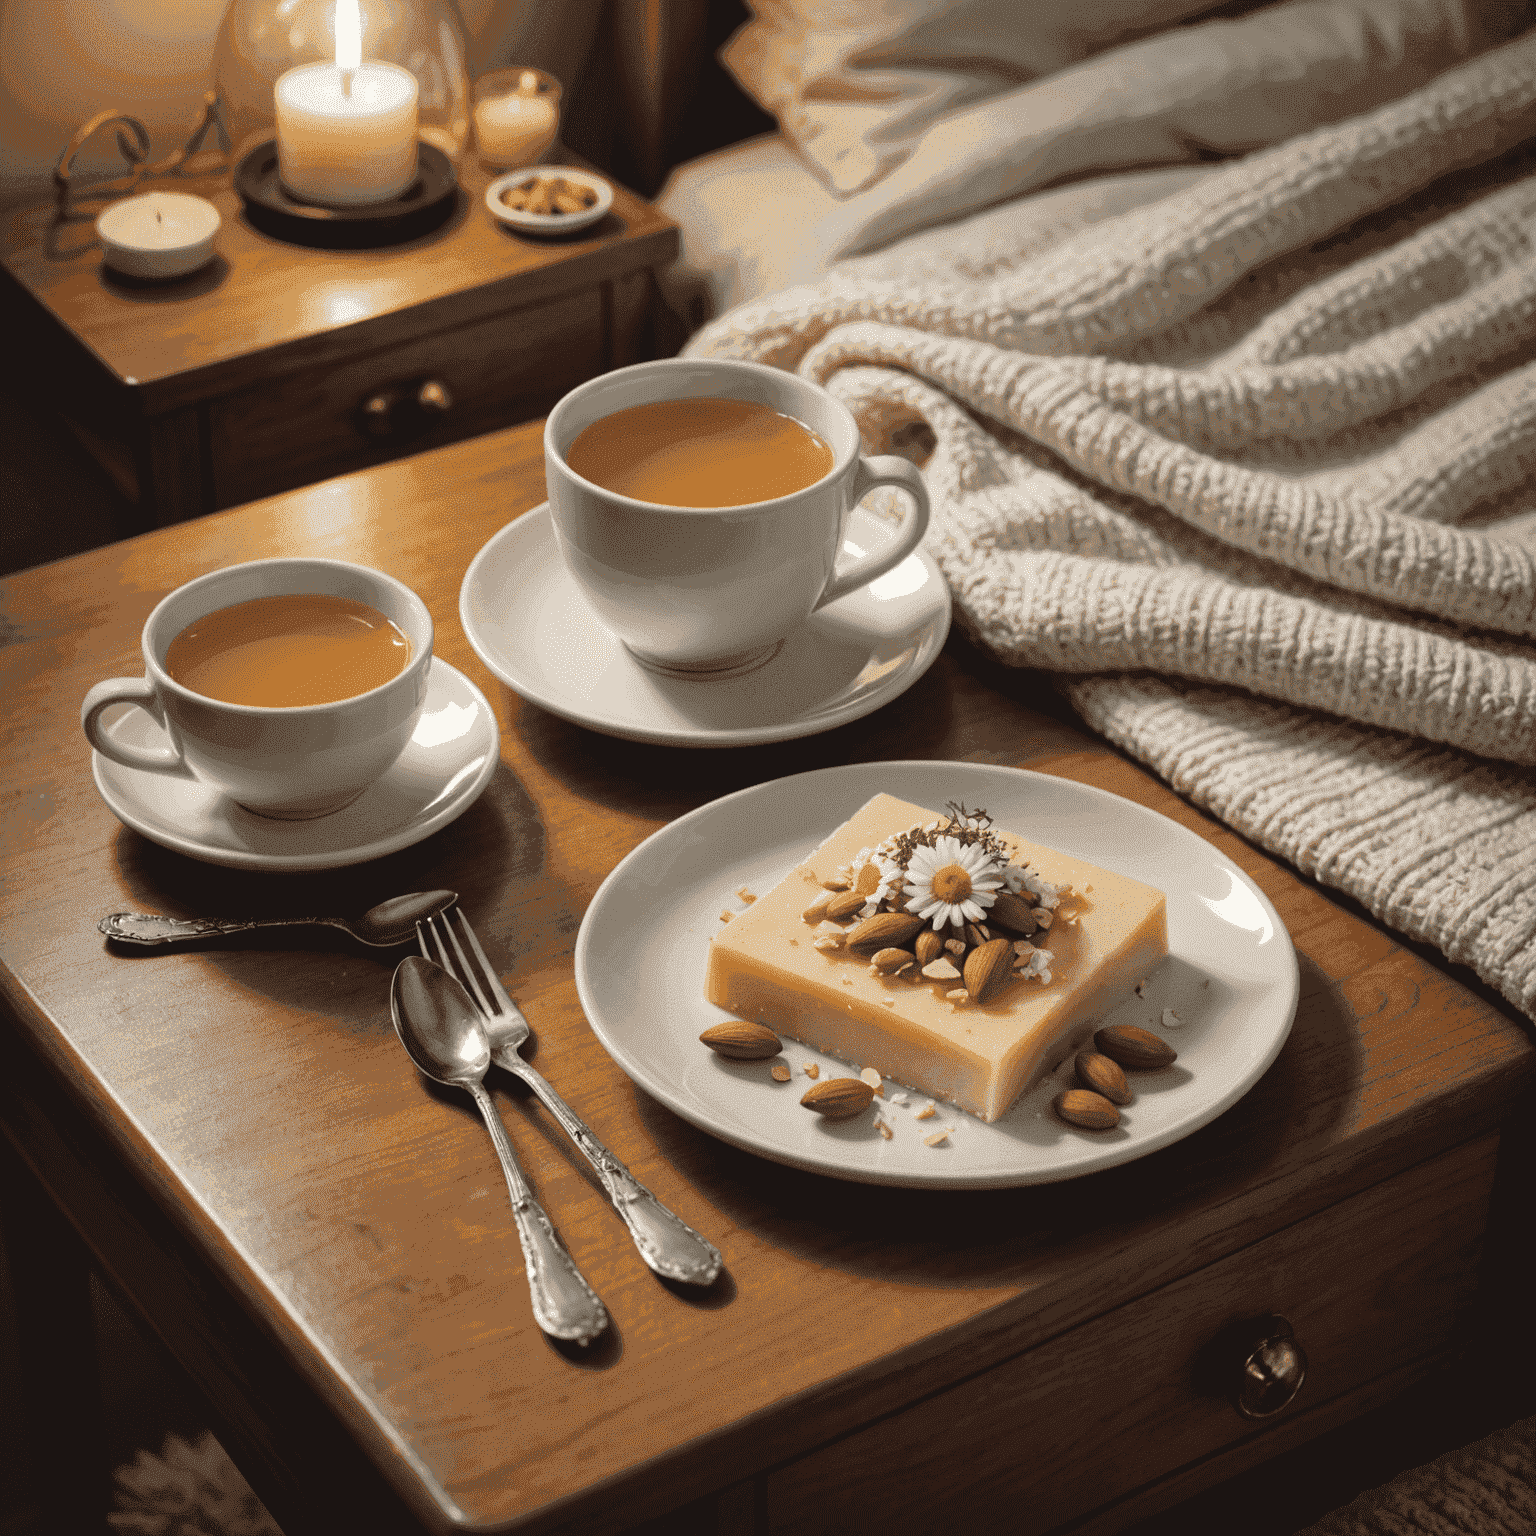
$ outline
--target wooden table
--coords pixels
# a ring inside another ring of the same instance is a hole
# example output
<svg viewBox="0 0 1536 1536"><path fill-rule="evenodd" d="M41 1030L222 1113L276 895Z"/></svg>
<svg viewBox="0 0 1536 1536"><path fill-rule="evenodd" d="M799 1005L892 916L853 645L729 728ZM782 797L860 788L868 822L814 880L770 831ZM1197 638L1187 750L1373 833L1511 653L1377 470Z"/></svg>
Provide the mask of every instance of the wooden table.
<svg viewBox="0 0 1536 1536"><path fill-rule="evenodd" d="M466 156L454 212L439 230L403 245L363 250L319 250L275 238L250 225L227 175L152 183L209 197L223 216L214 261L200 273L167 284L120 280L104 268L90 221L58 225L52 204L13 212L0 242L0 323L12 345L10 386L61 414L138 509L141 527L164 524L543 415L576 382L648 355L653 276L678 250L677 228L640 196L616 186L613 210L587 231L553 240L523 235L493 221L481 201L491 175Z"/></svg>
<svg viewBox="0 0 1536 1536"><path fill-rule="evenodd" d="M1478 1259L1499 1174L1524 1175L1520 1137L1500 1134L1530 1091L1536 1059L1519 1018L1209 819L1043 702L1043 679L998 668L958 640L907 697L861 722L785 746L714 753L642 747L598 737L525 704L491 679L462 638L455 600L466 563L495 528L543 498L537 427L494 434L24 573L3 590L0 929L5 1036L0 1118L11 1147L215 1407L217 1431L290 1536L314 1532L706 1530L727 1533L940 1528L1113 1530L1385 1401L1487 1331L1503 1364L1522 1333ZM653 1103L612 1064L581 1019L570 957L585 905L616 860L666 821L723 792L802 769L889 756L1019 764L1118 792L1195 829L1251 873L1282 914L1301 954L1302 1000L1293 1035L1273 1069L1238 1107L1178 1145L1121 1168L1059 1186L960 1195L867 1187L792 1171L718 1143ZM137 631L158 597L197 572L281 549L365 560L414 584L436 615L439 653L485 686L502 723L502 767L478 805L431 841L360 869L297 878L237 873L186 860L121 829L94 793L77 703L96 678L137 671ZM94 924L115 908L217 914L360 910L387 892L455 887L538 1034L538 1060L637 1175L725 1252L727 1274L704 1295L659 1283L641 1266L594 1180L538 1104L504 1080L495 1093L519 1157L615 1320L611 1336L587 1353L551 1346L534 1329L503 1185L467 1100L426 1088L394 1040L386 1007L392 962L319 934L301 948L236 947L133 958L108 952ZM1242 1421L1223 1397L1212 1343L1229 1325L1269 1312L1289 1317L1311 1359L1307 1385L1274 1422ZM22 1244L29 1297L66 1294L37 1276L53 1245ZM63 1334L34 1321L30 1347L58 1380Z"/></svg>

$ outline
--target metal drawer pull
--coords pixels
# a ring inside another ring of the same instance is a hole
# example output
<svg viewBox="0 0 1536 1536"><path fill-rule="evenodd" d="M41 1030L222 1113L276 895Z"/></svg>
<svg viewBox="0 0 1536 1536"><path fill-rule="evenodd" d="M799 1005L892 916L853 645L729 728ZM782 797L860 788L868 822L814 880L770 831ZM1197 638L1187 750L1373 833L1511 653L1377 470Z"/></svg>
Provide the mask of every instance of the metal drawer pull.
<svg viewBox="0 0 1536 1536"><path fill-rule="evenodd" d="M423 430L432 419L446 414L453 406L453 396L444 382L438 379L427 380L379 391L365 399L360 410L360 425L366 436L381 438Z"/></svg>
<svg viewBox="0 0 1536 1536"><path fill-rule="evenodd" d="M1248 1419L1264 1419L1279 1413L1292 1401L1304 1382L1307 1366L1306 1354L1296 1340L1290 1325L1283 1318L1270 1319L1273 1326L1252 1347L1243 1362L1231 1397L1239 1413Z"/></svg>
<svg viewBox="0 0 1536 1536"><path fill-rule="evenodd" d="M423 383L416 392L417 404L421 411L428 414L444 414L453 406L453 398L446 385L439 380L431 379Z"/></svg>

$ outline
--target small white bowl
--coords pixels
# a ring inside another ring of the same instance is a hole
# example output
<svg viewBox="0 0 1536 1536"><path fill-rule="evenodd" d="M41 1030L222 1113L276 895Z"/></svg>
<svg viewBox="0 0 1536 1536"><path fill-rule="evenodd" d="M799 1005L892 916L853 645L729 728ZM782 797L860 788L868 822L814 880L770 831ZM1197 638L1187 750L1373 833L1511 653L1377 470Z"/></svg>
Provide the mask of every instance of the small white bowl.
<svg viewBox="0 0 1536 1536"><path fill-rule="evenodd" d="M580 230L597 222L611 209L614 198L613 186L600 176L567 166L539 165L525 167L506 173L492 182L485 192L485 204L491 215L499 221L526 232L556 234ZM541 215L528 213L508 206L501 198L505 191L533 177L558 177L590 189L598 195L593 206L578 213Z"/></svg>

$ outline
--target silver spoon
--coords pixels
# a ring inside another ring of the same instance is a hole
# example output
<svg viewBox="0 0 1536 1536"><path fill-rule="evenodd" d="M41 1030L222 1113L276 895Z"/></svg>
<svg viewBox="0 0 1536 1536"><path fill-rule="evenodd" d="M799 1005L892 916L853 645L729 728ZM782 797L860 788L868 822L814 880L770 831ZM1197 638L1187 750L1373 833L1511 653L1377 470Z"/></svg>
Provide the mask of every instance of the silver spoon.
<svg viewBox="0 0 1536 1536"><path fill-rule="evenodd" d="M608 1317L603 1304L584 1279L524 1179L482 1079L490 1067L490 1043L476 1008L460 983L434 962L413 955L399 962L391 987L391 1012L398 1035L418 1070L439 1083L465 1088L474 1099L490 1133L506 1178L526 1266L535 1320L545 1333L585 1345L607 1327Z"/></svg>
<svg viewBox="0 0 1536 1536"><path fill-rule="evenodd" d="M457 892L441 890L397 896L379 904L356 918L325 917L267 918L237 920L171 918L159 915L124 912L110 914L97 925L100 932L112 939L151 947L170 942L226 936L259 928L316 925L338 928L370 947L395 947L415 940L415 926L458 902Z"/></svg>

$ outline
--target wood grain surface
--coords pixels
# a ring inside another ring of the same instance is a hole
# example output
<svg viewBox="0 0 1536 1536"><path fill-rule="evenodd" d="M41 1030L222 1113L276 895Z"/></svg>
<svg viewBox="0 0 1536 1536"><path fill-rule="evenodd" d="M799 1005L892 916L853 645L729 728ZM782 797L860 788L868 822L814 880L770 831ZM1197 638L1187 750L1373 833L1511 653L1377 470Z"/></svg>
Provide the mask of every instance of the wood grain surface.
<svg viewBox="0 0 1536 1536"><path fill-rule="evenodd" d="M266 236L246 223L229 175L155 183L207 197L222 215L213 264L183 282L152 284L120 280L103 268L91 221L54 226L52 205L11 212L3 240L7 306L13 314L28 300L43 308L95 361L105 383L132 385L141 410L151 415L258 383L301 367L355 356L361 351L391 346L560 294L589 289L670 260L677 248L677 228L645 201L618 185L612 212L580 236L548 239L518 234L492 220L480 202L491 176L468 156L459 173L458 208L443 227L417 240L393 247L319 251Z"/></svg>
<svg viewBox="0 0 1536 1536"><path fill-rule="evenodd" d="M1073 722L1038 675L999 668L958 638L906 697L862 721L784 746L713 752L639 746L595 735L525 704L486 673L458 627L456 594L467 563L496 528L544 498L539 427L476 439L33 570L0 585L0 976L12 1070L0 1090L0 1124L91 1241L99 1260L222 1411L229 1446L291 1536L340 1528L325 1465L376 1530L620 1530L692 1502L723 1530L763 1527L771 1471L862 1431L1095 1319L1180 1284L1212 1311L1180 1316L1180 1340L1270 1305L1270 1297L1199 1281L1209 1265L1247 1277L1242 1250L1362 1197L1404 1244L1421 1204L1378 1186L1495 1130L1533 1084L1533 1051L1515 1014L1209 819ZM917 757L1027 766L1120 793L1195 829L1250 873L1273 901L1300 952L1303 997L1292 1037L1271 1071L1238 1106L1185 1141L1141 1161L1069 1184L983 1193L918 1192L848 1184L766 1163L700 1133L645 1097L606 1056L580 1016L570 957L585 906L610 868L652 830L720 793L831 763ZM139 674L138 630L159 597L200 571L281 551L337 556L378 566L415 586L435 614L438 652L484 687L502 726L502 762L488 792L462 819L421 845L356 869L294 877L227 871L174 855L120 826L95 794L78 701L100 677ZM725 1252L726 1274L704 1295L660 1283L643 1268L584 1162L520 1085L497 1078L494 1097L533 1186L615 1319L611 1335L586 1353L552 1346L533 1327L511 1214L489 1143L466 1097L426 1086L397 1044L387 1014L392 960L332 936L133 956L110 952L94 925L113 909L223 915L361 910L388 893L454 887L535 1031L537 1062L639 1178ZM1486 1141L1425 1174L1433 1211L1487 1159ZM1347 1223L1314 1256L1319 1286L1337 1293ZM1088 1435L1071 1449L1085 1498L1102 1448ZM1281 1243L1301 1287L1310 1248ZM1062 1374L1051 1407L1073 1412L1073 1382ZM1464 1266L1437 1291L1461 1304ZM1365 1366L1390 1375L1400 1362L1378 1353Z"/></svg>

